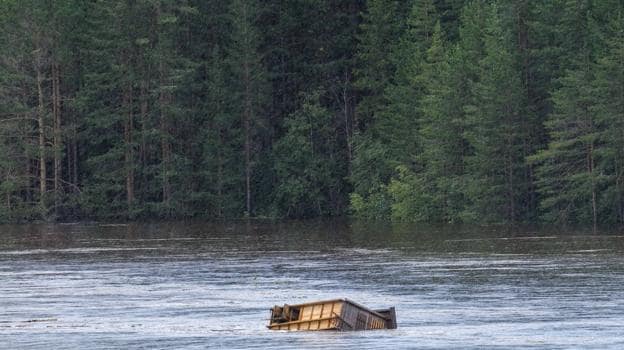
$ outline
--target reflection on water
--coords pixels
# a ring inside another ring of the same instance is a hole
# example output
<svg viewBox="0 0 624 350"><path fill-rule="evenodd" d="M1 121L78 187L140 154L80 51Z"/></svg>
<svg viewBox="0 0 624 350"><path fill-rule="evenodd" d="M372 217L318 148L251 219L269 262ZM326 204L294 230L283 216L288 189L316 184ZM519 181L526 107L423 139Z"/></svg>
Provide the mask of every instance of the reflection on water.
<svg viewBox="0 0 624 350"><path fill-rule="evenodd" d="M470 226L393 226L381 224L315 221L270 223L253 221L220 223L163 223L123 225L97 224L0 226L0 349L40 349L179 348L194 349L217 348L332 348L515 349L624 349L624 290L624 235L617 232L594 234L590 231ZM268 308L275 304L294 303L344 296L374 308L396 306L399 323L398 330L334 333L267 331Z"/></svg>

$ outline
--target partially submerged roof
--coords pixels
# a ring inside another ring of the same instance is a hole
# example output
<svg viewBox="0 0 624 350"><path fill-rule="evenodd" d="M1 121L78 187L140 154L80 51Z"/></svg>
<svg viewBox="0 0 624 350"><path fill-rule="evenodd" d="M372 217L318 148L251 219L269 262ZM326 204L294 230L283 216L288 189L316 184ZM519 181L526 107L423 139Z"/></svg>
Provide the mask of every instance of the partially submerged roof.
<svg viewBox="0 0 624 350"><path fill-rule="evenodd" d="M376 311L369 308L346 298L336 298L338 299L333 299L309 302L298 304L285 304L292 308L299 308L319 304L324 304L342 301L348 303L366 311L379 317L385 318L385 316L380 314Z"/></svg>
<svg viewBox="0 0 624 350"><path fill-rule="evenodd" d="M296 304L286 304L282 306L276 305L271 309L271 316L268 328L274 330L361 330L384 329L397 329L395 308L373 310L346 298L339 298Z"/></svg>

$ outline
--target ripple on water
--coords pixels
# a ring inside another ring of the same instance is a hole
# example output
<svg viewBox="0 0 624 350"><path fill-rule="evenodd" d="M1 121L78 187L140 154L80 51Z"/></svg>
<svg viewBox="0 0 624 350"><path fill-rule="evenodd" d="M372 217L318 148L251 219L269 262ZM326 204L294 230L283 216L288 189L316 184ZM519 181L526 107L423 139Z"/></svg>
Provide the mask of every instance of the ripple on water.
<svg viewBox="0 0 624 350"><path fill-rule="evenodd" d="M174 229L154 226L61 226L58 233L47 228L39 240L6 239L0 249L0 349L60 349L161 348L200 349L211 348L244 349L412 348L429 349L569 349L624 349L621 327L624 322L624 262L621 249L610 239L575 238L574 249L560 249L571 241L558 235L503 237L470 240L442 234L385 241L374 235L369 246L363 234L329 226L317 231L299 226L258 226L258 232L249 232L245 226L211 231L210 227L181 224ZM270 332L265 327L273 304L296 303L344 296L372 307L397 306L398 330L334 333L306 333ZM535 241L541 250L551 244L554 250L535 253ZM484 250L479 242L499 242Z"/></svg>

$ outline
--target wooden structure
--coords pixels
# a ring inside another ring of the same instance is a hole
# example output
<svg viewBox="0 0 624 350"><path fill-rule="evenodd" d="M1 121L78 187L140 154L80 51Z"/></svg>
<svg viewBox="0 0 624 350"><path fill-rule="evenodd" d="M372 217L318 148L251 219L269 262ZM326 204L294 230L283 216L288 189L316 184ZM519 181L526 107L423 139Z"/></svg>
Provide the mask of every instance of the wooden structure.
<svg viewBox="0 0 624 350"><path fill-rule="evenodd" d="M397 329L395 307L382 310L372 310L347 299L335 299L333 300L321 301L294 305L274 306L271 310L271 318L268 328L272 330L339 330L343 331L350 330L391 329Z"/></svg>

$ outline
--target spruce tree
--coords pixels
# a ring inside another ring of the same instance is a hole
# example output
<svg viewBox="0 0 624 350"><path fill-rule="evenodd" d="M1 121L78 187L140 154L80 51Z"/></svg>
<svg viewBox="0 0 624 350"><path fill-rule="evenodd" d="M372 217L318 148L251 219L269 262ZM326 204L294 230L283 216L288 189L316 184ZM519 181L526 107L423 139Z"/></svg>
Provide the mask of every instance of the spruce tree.
<svg viewBox="0 0 624 350"><path fill-rule="evenodd" d="M399 165L404 165L410 168L414 168L418 149L418 142L417 137L419 120L422 120L421 103L426 89L424 79L427 68L425 62L428 50L432 42L438 16L432 1L416 1L407 20L407 28L399 40L398 46L390 57L395 63L396 71L391 83L385 89L384 96L388 104L379 114L369 132L388 149L387 158L378 160L378 167L388 167L387 172L391 172Z"/></svg>
<svg viewBox="0 0 624 350"><path fill-rule="evenodd" d="M386 188L399 165L413 170L418 149L417 135L420 104L424 89L421 77L425 52L430 44L437 17L436 9L432 1L415 2L403 24L396 19L382 25L377 22L389 14L388 8L385 13L380 7L382 2L370 1L369 13L362 28L363 32L359 58L367 60L367 71L359 71L360 77L356 86L366 87L367 95L358 106L358 110L368 113L372 118L358 139L351 179L354 185L354 192L351 197L352 207L357 215L367 217L386 218L390 215L391 199ZM382 53L374 45L383 40L393 40L394 45L386 45L387 51ZM369 104L374 104L376 110L369 108Z"/></svg>
<svg viewBox="0 0 624 350"><path fill-rule="evenodd" d="M86 215L122 217L128 215L133 201L132 189L128 187L129 179L132 175L133 167L129 162L128 155L133 147L132 140L128 136L134 119L131 96L133 80L135 76L131 58L133 43L132 37L124 30L132 20L130 16L131 8L127 7L124 1L116 1L105 5L99 2L90 4L88 15L84 20L88 24L82 34L85 45L83 69L86 73L76 101L76 106L84 117L81 127L81 138L86 150L84 157L84 185L82 203Z"/></svg>
<svg viewBox="0 0 624 350"><path fill-rule="evenodd" d="M600 126L597 138L604 146L597 150L596 171L599 172L597 184L601 192L597 202L598 220L602 223L624 223L624 84L621 84L624 80L624 3L613 1L603 4L608 12L600 18L607 18L601 31L601 36L604 41L603 49L597 60L596 71L593 86L596 101L595 105L590 108L590 112L595 116L595 124Z"/></svg>
<svg viewBox="0 0 624 350"><path fill-rule="evenodd" d="M374 120L375 116L386 104L384 97L384 92L391 82L396 68L390 54L396 51L398 41L404 29L404 17L401 2L394 0L367 0L366 5L366 10L363 14L363 20L360 26L359 43L357 47L357 54L358 66L356 70L356 87L362 91L362 98L357 107L357 129L366 130Z"/></svg>
<svg viewBox="0 0 624 350"><path fill-rule="evenodd" d="M575 27L575 39L565 37L567 45L575 50L566 57L568 69L562 78L558 79L559 87L551 94L555 110L549 116L546 124L550 138L548 148L531 157L530 161L538 163L537 173L538 177L537 184L541 199L540 204L543 219L550 222L569 223L592 223L597 226L598 214L599 184L602 176L597 169L598 149L602 148L599 132L601 127L592 110L597 103L595 92L592 86L595 74L594 58L597 41L595 22L591 19L592 7L591 1L576 1L567 3L562 16L562 34L571 33Z"/></svg>
<svg viewBox="0 0 624 350"><path fill-rule="evenodd" d="M467 120L465 135L474 152L467 160L466 195L472 202L465 212L466 218L477 218L483 221L515 222L523 217L523 209L519 199L527 185L527 180L523 176L524 161L522 147L526 132L521 121L525 118L523 107L525 100L518 67L517 58L509 44L511 40L511 33L503 27L498 7L490 4L487 8L487 15L485 31L483 38L485 57L479 62L480 80L472 86L475 98L475 104L466 106Z"/></svg>
<svg viewBox="0 0 624 350"><path fill-rule="evenodd" d="M190 172L190 160L184 149L184 139L188 133L195 132L193 125L189 126L188 108L182 105L179 99L180 94L187 89L188 81L195 66L191 61L180 55L181 40L184 27L183 21L184 17L193 18L196 13L196 9L188 5L187 1L180 1L158 0L153 3L151 7L146 9L153 17L155 24L154 43L149 53L151 62L155 71L152 84L152 93L155 97L155 130L158 136L157 144L159 149L157 159L159 159L157 173L160 186L158 198L159 202L155 206L160 217L187 215L187 200L189 185L186 181L186 174Z"/></svg>
<svg viewBox="0 0 624 350"><path fill-rule="evenodd" d="M464 122L462 101L457 91L461 91L461 73L456 71L460 67L457 58L457 50L449 49L439 22L434 33L431 46L427 51L427 57L422 77L426 92L421 109L422 117L418 134L422 149L418 159L423 169L410 175L403 170L400 178L393 180L390 190L394 198L393 217L405 219L411 218L420 221L436 221L451 222L460 220L459 215L464 205L461 193L461 178L463 174L464 164L465 141L463 137ZM401 188L408 188L410 193L401 195ZM412 180L411 184L402 180L404 179ZM413 208L406 211L405 206Z"/></svg>
<svg viewBox="0 0 624 350"><path fill-rule="evenodd" d="M259 166L260 145L258 141L260 135L266 131L266 111L269 88L266 69L262 60L260 35L256 23L259 13L257 1L233 0L229 9L229 16L231 28L227 49L229 69L232 75L235 114L239 115L243 141L241 149L242 158L244 163L245 215L250 216L255 214L254 205L252 196L255 192L254 186L259 180L261 174L253 171Z"/></svg>
<svg viewBox="0 0 624 350"><path fill-rule="evenodd" d="M320 91L315 91L304 96L302 108L291 115L286 121L287 132L275 146L275 171L278 181L275 191L275 204L277 211L288 217L303 217L329 215L333 215L337 212L331 205L334 201L332 197L339 194L340 178L336 176L339 149L336 143L332 126L332 115L321 103L323 96Z"/></svg>
<svg viewBox="0 0 624 350"><path fill-rule="evenodd" d="M240 217L245 211L245 178L240 174L244 174L244 163L239 160L243 134L240 128L240 117L236 112L235 103L233 99L229 76L229 70L222 50L217 46L213 50L209 61L204 62L205 76L202 82L203 97L200 108L203 112L198 143L202 145L199 165L199 186L192 194L200 215L207 215L211 217Z"/></svg>
<svg viewBox="0 0 624 350"><path fill-rule="evenodd" d="M25 59L27 50L14 38L19 33L15 33L17 12L15 2L8 1L0 3L0 47L0 178L0 222L7 222L14 218L17 213L16 207L20 199L17 195L22 188L28 188L22 182L28 183L28 173L25 177L19 176L19 169L16 161L25 155L24 151L19 149L26 147L26 138L18 132L21 123L29 126L30 122L26 120L27 108L24 99L19 97L21 88L26 84L27 74L20 69L21 62ZM13 60L8 59L12 56Z"/></svg>

